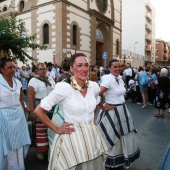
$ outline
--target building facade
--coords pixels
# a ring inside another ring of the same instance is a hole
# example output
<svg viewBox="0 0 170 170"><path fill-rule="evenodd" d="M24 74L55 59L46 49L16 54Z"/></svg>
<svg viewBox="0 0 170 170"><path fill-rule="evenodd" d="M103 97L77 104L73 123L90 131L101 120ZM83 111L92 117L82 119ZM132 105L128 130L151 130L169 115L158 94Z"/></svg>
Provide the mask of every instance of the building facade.
<svg viewBox="0 0 170 170"><path fill-rule="evenodd" d="M149 66L153 63L155 62L155 12L149 0L137 0L139 1L133 0L122 0L122 53L122 57L126 62L130 62L133 66L137 67L144 64Z"/></svg>
<svg viewBox="0 0 170 170"><path fill-rule="evenodd" d="M15 15L16 19L22 19L25 23L25 35L30 35L37 34L36 43L42 45L46 45L48 48L44 51L38 50L32 51L26 48L28 54L38 59L39 62L49 61L53 62L54 59L58 65L66 57L68 57L76 52L82 52L86 54L90 61L90 64L104 65L104 59L101 58L104 51L108 53L107 64L112 58L116 58L121 52L121 13L122 9L121 0L77 0L79 1L71 0L11 0L1 0L0 3L1 11L0 16L4 16Z"/></svg>
<svg viewBox="0 0 170 170"><path fill-rule="evenodd" d="M164 41L165 40L157 39L156 40L156 46L155 61L155 65L157 65L161 67L164 66L170 66L170 50L169 43Z"/></svg>

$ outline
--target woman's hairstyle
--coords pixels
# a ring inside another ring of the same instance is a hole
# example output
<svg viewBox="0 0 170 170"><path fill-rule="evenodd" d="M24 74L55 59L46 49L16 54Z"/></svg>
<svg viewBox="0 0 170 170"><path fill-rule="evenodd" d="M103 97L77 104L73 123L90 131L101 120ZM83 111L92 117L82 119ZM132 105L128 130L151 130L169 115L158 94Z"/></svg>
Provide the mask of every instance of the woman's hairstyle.
<svg viewBox="0 0 170 170"><path fill-rule="evenodd" d="M46 67L45 63L41 63L41 62L37 64L37 68L41 65L42 65Z"/></svg>
<svg viewBox="0 0 170 170"><path fill-rule="evenodd" d="M152 68L151 73L152 74L156 74L157 77L157 69L156 68Z"/></svg>
<svg viewBox="0 0 170 170"><path fill-rule="evenodd" d="M75 61L75 59L81 56L83 56L87 58L87 56L83 53L76 53L72 55L71 54L70 62L70 66L73 66L73 64Z"/></svg>
<svg viewBox="0 0 170 170"><path fill-rule="evenodd" d="M109 63L109 69L111 67L113 62L118 62L120 61L116 59L112 59Z"/></svg>
<svg viewBox="0 0 170 170"><path fill-rule="evenodd" d="M4 66L5 66L7 62L12 62L10 61L14 62L12 58L8 57L4 57L0 59L0 68L4 68Z"/></svg>
<svg viewBox="0 0 170 170"><path fill-rule="evenodd" d="M142 69L142 72L144 70L143 66L139 66L138 71L139 73Z"/></svg>
<svg viewBox="0 0 170 170"><path fill-rule="evenodd" d="M69 71L70 69L70 59L71 58L67 57L62 61L61 66L61 68L65 71Z"/></svg>
<svg viewBox="0 0 170 170"><path fill-rule="evenodd" d="M165 68L162 68L160 72L162 75L167 76L168 72L169 71Z"/></svg>
<svg viewBox="0 0 170 170"><path fill-rule="evenodd" d="M34 64L32 67L32 72L34 72L38 69L37 68Z"/></svg>

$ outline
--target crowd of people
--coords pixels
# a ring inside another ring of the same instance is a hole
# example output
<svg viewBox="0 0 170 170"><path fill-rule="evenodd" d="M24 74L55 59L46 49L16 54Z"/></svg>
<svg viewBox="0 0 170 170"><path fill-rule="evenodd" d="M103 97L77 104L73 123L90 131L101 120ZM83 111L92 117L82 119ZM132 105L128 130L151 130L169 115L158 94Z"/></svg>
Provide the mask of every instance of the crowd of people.
<svg viewBox="0 0 170 170"><path fill-rule="evenodd" d="M135 160L140 157L140 151L136 135L137 131L130 113L125 103L126 99L130 98L134 103L141 104L143 109L147 108L149 104L154 106L156 110L154 117L164 117L165 111L170 107L170 69L166 68L157 69L156 67L148 68L141 66L137 69L131 67L130 62L123 66L117 59L112 59L106 68L96 65L90 66L87 56L82 53L76 53L63 61L59 67L50 63L39 63L23 66L19 69L11 58L6 57L1 59L0 64L0 89L0 97L0 169L17 170L24 170L24 159L31 144L34 142L37 150L37 158L43 160L46 155L48 155L49 161L48 169L61 169L78 170L99 170L110 169L120 167L129 168ZM32 132L28 131L28 119L34 124ZM23 99L23 95L28 96L28 107ZM97 120L93 119L97 111L98 113ZM35 132L35 137L29 134ZM24 114L28 113L28 118Z"/></svg>

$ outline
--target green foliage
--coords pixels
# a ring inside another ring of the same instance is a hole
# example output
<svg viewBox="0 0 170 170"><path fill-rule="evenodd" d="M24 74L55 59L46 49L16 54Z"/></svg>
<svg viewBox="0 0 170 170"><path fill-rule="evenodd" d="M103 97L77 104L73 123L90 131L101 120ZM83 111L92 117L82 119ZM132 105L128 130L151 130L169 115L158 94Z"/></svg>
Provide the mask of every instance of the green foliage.
<svg viewBox="0 0 170 170"><path fill-rule="evenodd" d="M25 28L25 24L21 19L17 21L13 18L12 17L8 19L4 18L1 18L0 23L0 51L2 51L5 56L11 56L16 59L19 60L24 63L28 61L28 59L30 60L34 60L36 59L32 57L27 54L25 50L27 49L25 48L31 48L32 50L39 49L43 50L47 48L46 46L41 46L33 42L36 38L36 35L26 36L22 36L23 31L24 33Z"/></svg>

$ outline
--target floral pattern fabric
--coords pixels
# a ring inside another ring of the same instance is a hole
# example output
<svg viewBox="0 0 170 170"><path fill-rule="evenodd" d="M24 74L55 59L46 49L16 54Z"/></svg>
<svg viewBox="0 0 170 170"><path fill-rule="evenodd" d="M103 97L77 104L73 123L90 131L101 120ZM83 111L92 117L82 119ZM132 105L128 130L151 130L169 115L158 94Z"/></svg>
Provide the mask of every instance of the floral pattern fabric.
<svg viewBox="0 0 170 170"><path fill-rule="evenodd" d="M165 110L170 108L170 93L169 89L163 90L158 89L156 92L155 107L159 109L164 109Z"/></svg>

